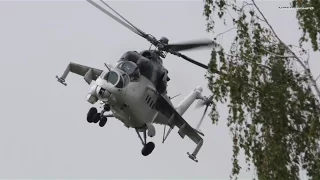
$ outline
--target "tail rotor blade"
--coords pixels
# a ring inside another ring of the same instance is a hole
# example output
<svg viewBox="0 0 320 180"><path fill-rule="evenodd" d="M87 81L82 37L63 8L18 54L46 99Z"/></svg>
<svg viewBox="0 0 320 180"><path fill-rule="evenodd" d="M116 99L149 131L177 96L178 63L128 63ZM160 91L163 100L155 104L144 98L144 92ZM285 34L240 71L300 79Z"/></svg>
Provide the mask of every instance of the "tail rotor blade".
<svg viewBox="0 0 320 180"><path fill-rule="evenodd" d="M195 106L195 109L198 109L204 106L205 105L205 101L201 99L200 99Z"/></svg>
<svg viewBox="0 0 320 180"><path fill-rule="evenodd" d="M196 108L199 107L206 105L206 107L202 116L200 120L198 126L197 124L196 130L199 131L199 129L202 123L206 113L207 113L208 107L211 106L212 102L213 103L212 99L213 101L213 96L211 95L210 97L206 98L204 98L204 100L199 101L196 106Z"/></svg>
<svg viewBox="0 0 320 180"><path fill-rule="evenodd" d="M202 123L206 113L209 106L206 106L206 107L202 116L199 123L196 128L196 130L200 131L199 130L199 129Z"/></svg>
<svg viewBox="0 0 320 180"><path fill-rule="evenodd" d="M204 105L209 106L210 106L212 102L213 96L211 96L207 98L205 97L204 99L200 99L196 105L195 106L196 110L197 109L204 106Z"/></svg>

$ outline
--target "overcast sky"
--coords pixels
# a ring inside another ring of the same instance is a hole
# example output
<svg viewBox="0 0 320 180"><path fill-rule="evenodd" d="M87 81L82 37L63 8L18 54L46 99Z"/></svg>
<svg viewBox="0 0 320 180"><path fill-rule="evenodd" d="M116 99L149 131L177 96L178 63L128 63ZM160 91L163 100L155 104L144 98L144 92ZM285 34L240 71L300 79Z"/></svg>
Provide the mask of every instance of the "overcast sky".
<svg viewBox="0 0 320 180"><path fill-rule="evenodd" d="M149 48L149 43L116 22L85 1L52 1L48 2L34 1L0 1L0 62L2 82L1 91L0 152L0 177L126 177L147 177L170 178L183 177L194 178L198 177L209 178L229 178L232 166L231 160L232 154L231 138L225 121L228 110L222 105L220 106L221 120L218 126L213 125L207 116L201 130L205 133L204 144L198 155L199 163L192 162L185 153L194 150L195 144L187 138L182 140L175 129L163 145L162 141L163 126L157 126L157 136L149 140L155 142L156 148L150 156L144 158L141 154L142 145L134 130L125 128L123 124L115 119L110 119L103 129L96 124L89 124L86 120L87 111L91 106L85 99L89 87L82 77L70 73L67 79L67 88L56 81L55 75L61 75L70 61L97 68L103 69L105 62L114 64L124 52L131 50L140 51ZM177 42L211 37L205 30L205 19L202 15L204 2L200 1L110 1L110 5L139 28L157 37L166 36L172 42ZM205 78L205 70L169 54L164 61L170 77L168 93L171 97L179 93L183 94L173 100L174 104L178 103L191 91L199 85L204 87L204 95L210 95ZM258 4L282 39L289 44L297 44L300 35L294 11L280 11L277 6L287 6L289 1L266 1ZM189 51L184 53L207 65L210 57L210 49ZM191 125L196 126L204 109L195 110L193 105L183 116ZM232 32L223 36L219 41L227 46L233 37ZM319 63L315 63L320 54L311 54L312 67L319 67ZM252 178L253 172L241 171L240 178ZM215 32L222 32L230 27L218 26ZM244 164L242 156L240 163Z"/></svg>

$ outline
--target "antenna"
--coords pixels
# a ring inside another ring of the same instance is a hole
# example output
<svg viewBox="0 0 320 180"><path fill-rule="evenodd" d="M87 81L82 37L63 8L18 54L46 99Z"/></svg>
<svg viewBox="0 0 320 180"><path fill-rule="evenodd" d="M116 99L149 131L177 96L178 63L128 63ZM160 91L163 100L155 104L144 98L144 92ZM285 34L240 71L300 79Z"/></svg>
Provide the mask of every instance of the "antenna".
<svg viewBox="0 0 320 180"><path fill-rule="evenodd" d="M180 95L181 95L181 93L172 97L170 97L170 100Z"/></svg>
<svg viewBox="0 0 320 180"><path fill-rule="evenodd" d="M109 71L111 71L110 67L105 63L104 64Z"/></svg>

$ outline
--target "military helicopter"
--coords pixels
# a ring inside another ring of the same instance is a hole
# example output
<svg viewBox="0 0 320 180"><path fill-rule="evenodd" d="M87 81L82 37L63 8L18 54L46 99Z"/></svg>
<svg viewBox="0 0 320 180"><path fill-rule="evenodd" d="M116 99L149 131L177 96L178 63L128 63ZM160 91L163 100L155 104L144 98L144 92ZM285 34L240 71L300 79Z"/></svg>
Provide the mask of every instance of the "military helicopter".
<svg viewBox="0 0 320 180"><path fill-rule="evenodd" d="M206 41L176 44L168 44L169 40L165 36L158 40L151 35L145 33L133 25L102 0L101 2L121 18L117 17L95 2L91 0L86 0L91 4L121 24L150 42L156 48L143 51L139 53L135 51L129 51L124 54L115 65L105 63L105 70L98 69L91 67L70 62L66 69L61 77L56 76L57 81L67 86L65 81L67 76L70 72L83 76L85 80L91 87L86 97L87 101L92 104L100 102L102 106L102 110L99 113L96 107L91 107L87 114L87 121L90 123L99 123L99 127L104 127L109 117L113 117L119 120L128 128L134 128L143 145L142 152L142 156L147 156L152 153L155 147L154 142L147 142L147 136L154 137L156 133L154 124L164 125L163 144L170 133L176 125L179 129L178 134L183 138L187 136L198 145L192 153L187 153L189 158L198 162L196 157L203 143L202 136L205 136L199 129L208 108L212 103L212 96L208 97L202 96L202 87L195 88L181 103L176 106L172 105L171 98L167 94L167 82L171 80L168 76L168 70L164 68L161 58L165 58L168 52L173 54L203 68L207 69L208 67L178 52L184 50L213 45L213 41ZM192 127L181 117L197 98L199 100L196 107L207 106L196 129ZM112 111L109 115L104 113ZM167 126L169 126L169 130L165 131ZM144 133L142 139L140 132Z"/></svg>

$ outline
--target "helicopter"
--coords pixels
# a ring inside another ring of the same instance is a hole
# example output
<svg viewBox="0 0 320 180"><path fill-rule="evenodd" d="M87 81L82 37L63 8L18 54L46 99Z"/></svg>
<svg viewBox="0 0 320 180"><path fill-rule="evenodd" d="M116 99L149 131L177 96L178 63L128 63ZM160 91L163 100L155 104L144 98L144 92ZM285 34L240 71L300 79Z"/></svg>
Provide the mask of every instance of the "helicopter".
<svg viewBox="0 0 320 180"><path fill-rule="evenodd" d="M155 147L153 142L147 142L147 137L154 137L156 134L154 124L164 125L163 144L174 127L179 128L178 134L183 138L187 136L197 145L192 153L187 153L189 158L198 163L197 155L203 144L203 134L199 129L209 106L212 104L212 96L207 97L202 95L203 88L199 86L194 89L189 95L176 106L173 105L171 101L174 97L169 97L167 93L167 82L171 80L168 75L168 70L163 66L161 58L165 58L169 52L207 70L208 66L198 62L180 53L179 51L214 45L213 41L196 41L187 43L169 44L168 38L163 37L159 40L137 28L108 5L105 1L101 0L101 2L121 18L117 17L95 2L91 0L86 0L91 4L115 20L135 33L149 41L156 48L142 51L143 52L131 51L125 52L115 65L104 63L105 67L104 70L70 62L61 77L56 76L57 80L67 87L65 80L70 72L82 76L87 83L91 86L85 99L90 103L95 104L100 101L102 110L99 113L97 108L91 107L87 113L87 121L90 123L99 123L99 127L104 127L110 117L116 118L120 121L128 128L134 128L143 146L141 152L143 156L147 156L152 153ZM192 104L195 100L199 100L196 107L206 106L203 114L196 128L191 127L183 118L182 116ZM165 130L168 125L169 127L168 131ZM143 137L139 134L143 132ZM106 112L112 112L107 115Z"/></svg>

